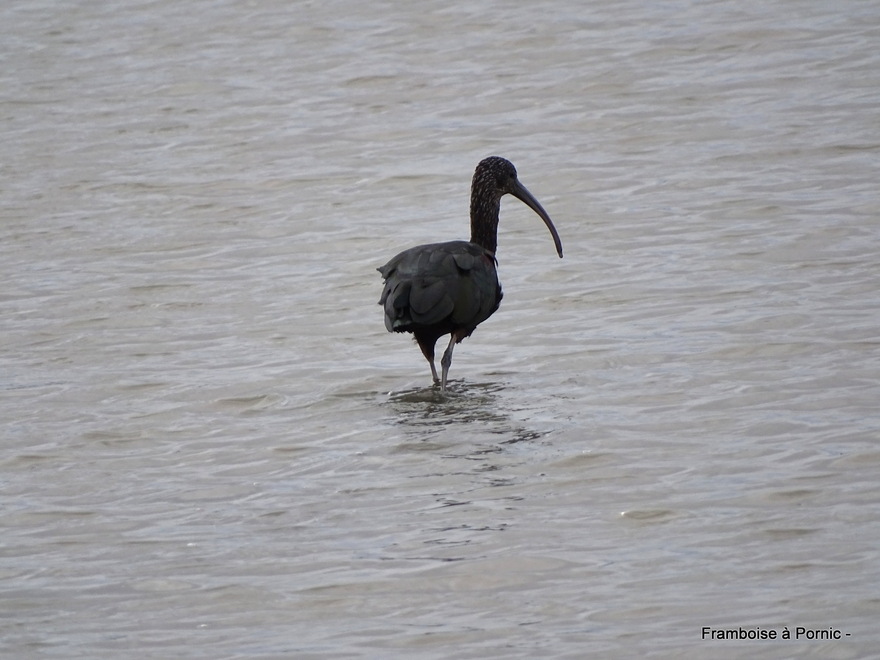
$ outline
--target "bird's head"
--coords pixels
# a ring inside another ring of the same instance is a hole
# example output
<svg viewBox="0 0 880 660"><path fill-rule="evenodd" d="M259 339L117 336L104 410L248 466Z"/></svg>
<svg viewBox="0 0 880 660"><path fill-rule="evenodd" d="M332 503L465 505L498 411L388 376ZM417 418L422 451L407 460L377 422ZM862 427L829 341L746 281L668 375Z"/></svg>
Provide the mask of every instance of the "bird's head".
<svg viewBox="0 0 880 660"><path fill-rule="evenodd" d="M528 206L544 221L552 235L558 255L562 258L562 245L558 233L549 216L540 204L518 179L517 172L514 166L510 161L498 156L492 156L484 159L477 165L472 182L472 223L477 210L477 216L492 217L496 218L501 197L506 194L510 194L517 198ZM494 213L481 213L480 206L489 205L494 206Z"/></svg>

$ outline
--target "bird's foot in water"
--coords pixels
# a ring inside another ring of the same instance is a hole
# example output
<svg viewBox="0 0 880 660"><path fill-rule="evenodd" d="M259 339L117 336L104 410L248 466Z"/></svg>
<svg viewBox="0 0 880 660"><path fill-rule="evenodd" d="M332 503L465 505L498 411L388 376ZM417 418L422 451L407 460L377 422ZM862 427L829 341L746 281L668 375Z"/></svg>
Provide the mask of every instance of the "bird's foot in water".
<svg viewBox="0 0 880 660"><path fill-rule="evenodd" d="M439 377L433 380L431 389L435 392L444 395L449 393L446 382L445 384Z"/></svg>

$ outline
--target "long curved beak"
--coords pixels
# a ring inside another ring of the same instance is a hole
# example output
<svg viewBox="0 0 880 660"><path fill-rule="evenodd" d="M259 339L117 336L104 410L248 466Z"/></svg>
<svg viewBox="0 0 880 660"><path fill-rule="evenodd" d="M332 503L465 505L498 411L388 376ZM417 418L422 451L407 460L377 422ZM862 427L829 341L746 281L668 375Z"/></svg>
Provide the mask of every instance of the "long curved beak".
<svg viewBox="0 0 880 660"><path fill-rule="evenodd" d="M530 207L535 213L539 215L549 229L554 241L557 253L561 259L563 256L561 240L555 227L548 214L536 199L518 180L514 179L511 183L508 192Z"/></svg>

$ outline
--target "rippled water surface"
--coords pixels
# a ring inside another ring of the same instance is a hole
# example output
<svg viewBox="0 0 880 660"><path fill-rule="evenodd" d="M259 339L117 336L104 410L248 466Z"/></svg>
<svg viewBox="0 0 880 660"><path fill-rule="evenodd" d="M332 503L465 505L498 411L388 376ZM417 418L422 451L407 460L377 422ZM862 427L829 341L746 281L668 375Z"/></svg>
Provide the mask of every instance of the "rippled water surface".
<svg viewBox="0 0 880 660"><path fill-rule="evenodd" d="M880 606L880 8L876 2L530 2L303 2L13 0L0 6L0 278L1 425L0 656L14 658L289 658L878 657ZM468 188L475 163L491 153L507 156L556 222L566 249L561 262L541 221L515 199L503 202L499 255L505 298L500 310L455 351L450 396L440 397L416 345L382 327L378 265L411 244L467 237ZM704 639L704 629L788 632L793 639L746 641Z"/></svg>

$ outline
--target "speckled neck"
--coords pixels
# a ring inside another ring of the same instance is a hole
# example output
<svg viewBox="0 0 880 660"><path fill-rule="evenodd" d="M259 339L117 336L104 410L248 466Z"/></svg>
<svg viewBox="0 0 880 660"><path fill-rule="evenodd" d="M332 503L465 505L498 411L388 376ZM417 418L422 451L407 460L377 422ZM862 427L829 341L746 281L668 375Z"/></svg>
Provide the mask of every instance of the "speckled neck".
<svg viewBox="0 0 880 660"><path fill-rule="evenodd" d="M472 182L470 209L471 235L471 242L480 245L494 254L497 248L497 232L499 220L500 204L500 199L503 193L498 189L496 175L493 167L494 159L486 159L479 164L474 174Z"/></svg>

